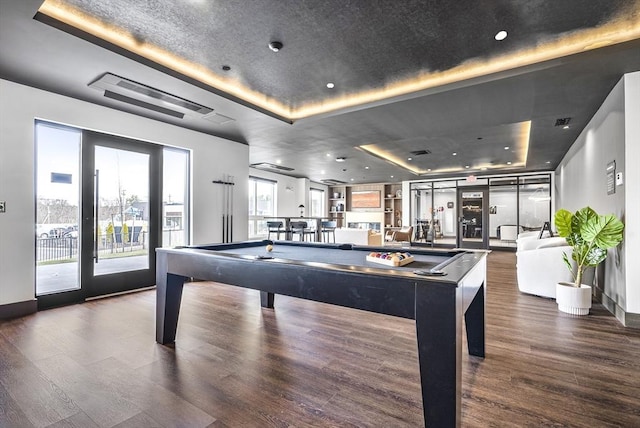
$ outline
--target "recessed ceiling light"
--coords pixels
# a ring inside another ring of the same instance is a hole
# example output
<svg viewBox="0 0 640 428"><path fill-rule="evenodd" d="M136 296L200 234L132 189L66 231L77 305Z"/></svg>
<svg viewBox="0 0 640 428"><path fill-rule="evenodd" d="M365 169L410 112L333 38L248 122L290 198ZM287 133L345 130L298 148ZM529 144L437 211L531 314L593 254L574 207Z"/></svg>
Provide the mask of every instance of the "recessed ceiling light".
<svg viewBox="0 0 640 428"><path fill-rule="evenodd" d="M335 84L331 82L328 82L326 85L327 88L332 89L335 87Z"/></svg>
<svg viewBox="0 0 640 428"><path fill-rule="evenodd" d="M453 152L452 154L453 156L457 156L457 152Z"/></svg>
<svg viewBox="0 0 640 428"><path fill-rule="evenodd" d="M431 170L431 168L428 168L427 171L430 172Z"/></svg>
<svg viewBox="0 0 640 428"><path fill-rule="evenodd" d="M500 30L494 37L496 39L494 40L501 41L507 38L508 33L504 30Z"/></svg>
<svg viewBox="0 0 640 428"><path fill-rule="evenodd" d="M320 172L323 176L325 174L325 170L321 170Z"/></svg>
<svg viewBox="0 0 640 428"><path fill-rule="evenodd" d="M412 161L412 157L408 157L407 159L408 161Z"/></svg>
<svg viewBox="0 0 640 428"><path fill-rule="evenodd" d="M366 168L367 170L371 168L369 166L365 166L365 170Z"/></svg>
<svg viewBox="0 0 640 428"><path fill-rule="evenodd" d="M277 41L273 41L269 43L268 47L274 52L278 52L282 49L283 45L281 42Z"/></svg>
<svg viewBox="0 0 640 428"><path fill-rule="evenodd" d="M331 157L331 153L327 153L326 155L327 157Z"/></svg>
<svg viewBox="0 0 640 428"><path fill-rule="evenodd" d="M344 157L338 157L334 160L336 160L336 162L345 162L346 160L346 158Z"/></svg>
<svg viewBox="0 0 640 428"><path fill-rule="evenodd" d="M504 149L504 150L508 150L511 148L509 146L505 146Z"/></svg>
<svg viewBox="0 0 640 428"><path fill-rule="evenodd" d="M277 164L281 164L282 163L281 159L277 159L276 162Z"/></svg>
<svg viewBox="0 0 640 428"><path fill-rule="evenodd" d="M563 129L570 129L570 126L569 125L565 125L564 127L563 125Z"/></svg>
<svg viewBox="0 0 640 428"><path fill-rule="evenodd" d="M507 165L511 165L512 163L513 162L509 161L508 160Z"/></svg>
<svg viewBox="0 0 640 428"><path fill-rule="evenodd" d="M465 166L466 170L467 169L471 167L468 165Z"/></svg>
<svg viewBox="0 0 640 428"><path fill-rule="evenodd" d="M390 178L394 178L393 174L392 176L391 174Z"/></svg>
<svg viewBox="0 0 640 428"><path fill-rule="evenodd" d="M356 179L352 178L351 177L350 181L354 181Z"/></svg>
<svg viewBox="0 0 640 428"><path fill-rule="evenodd" d="M546 164L550 164L552 162L550 161L546 161Z"/></svg>

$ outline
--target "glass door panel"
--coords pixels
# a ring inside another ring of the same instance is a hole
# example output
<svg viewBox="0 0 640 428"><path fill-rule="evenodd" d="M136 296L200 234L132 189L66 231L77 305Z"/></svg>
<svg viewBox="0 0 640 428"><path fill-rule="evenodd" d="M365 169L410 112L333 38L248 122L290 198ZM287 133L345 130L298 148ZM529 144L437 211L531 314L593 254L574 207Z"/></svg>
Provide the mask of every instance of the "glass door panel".
<svg viewBox="0 0 640 428"><path fill-rule="evenodd" d="M94 276L149 268L148 224L149 220L149 174L150 154L141 153L101 146L95 146L95 222L94 235Z"/></svg>
<svg viewBox="0 0 640 428"><path fill-rule="evenodd" d="M433 222L433 235L435 244L453 247L457 245L456 237L457 231L457 203L455 182L441 182L439 183L434 183Z"/></svg>
<svg viewBox="0 0 640 428"><path fill-rule="evenodd" d="M434 239L433 220L433 205L431 183L420 183L411 189L412 201L412 223L414 227L414 233L413 242L423 242L433 244Z"/></svg>
<svg viewBox="0 0 640 428"><path fill-rule="evenodd" d="M488 248L488 187L464 187L458 189L459 220L458 235L458 247L463 248Z"/></svg>

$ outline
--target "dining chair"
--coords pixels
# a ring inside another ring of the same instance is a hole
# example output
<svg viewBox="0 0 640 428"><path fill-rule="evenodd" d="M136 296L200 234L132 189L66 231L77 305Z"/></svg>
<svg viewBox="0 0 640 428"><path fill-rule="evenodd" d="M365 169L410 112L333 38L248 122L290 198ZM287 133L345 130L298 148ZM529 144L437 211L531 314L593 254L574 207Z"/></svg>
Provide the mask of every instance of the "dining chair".
<svg viewBox="0 0 640 428"><path fill-rule="evenodd" d="M284 232L286 236L286 232L283 228L283 222L281 221L267 221L268 233L268 237L267 239L271 240L271 234L274 233L276 234L277 240L280 240L280 234Z"/></svg>
<svg viewBox="0 0 640 428"><path fill-rule="evenodd" d="M321 224L321 230L322 240L325 242L330 242L329 239L330 234L334 235L333 236L333 241L335 244L335 230L337 227L337 222L335 221L322 221ZM325 233L326 235L326 240L325 237Z"/></svg>
<svg viewBox="0 0 640 428"><path fill-rule="evenodd" d="M290 232L293 238L296 234L300 235L299 241L306 241L306 236L314 237L316 232L308 228L307 222L303 221L292 221L290 224Z"/></svg>

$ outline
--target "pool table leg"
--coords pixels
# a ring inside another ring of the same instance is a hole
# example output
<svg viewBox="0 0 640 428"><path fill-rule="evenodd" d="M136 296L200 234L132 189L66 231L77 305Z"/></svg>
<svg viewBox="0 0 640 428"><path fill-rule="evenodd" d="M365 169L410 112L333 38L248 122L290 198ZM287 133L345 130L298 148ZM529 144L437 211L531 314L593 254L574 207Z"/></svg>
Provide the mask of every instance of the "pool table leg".
<svg viewBox="0 0 640 428"><path fill-rule="evenodd" d="M161 344L173 343L175 340L177 325L183 287L186 277L168 273L158 274L156 280L156 293L157 297L156 312L156 341Z"/></svg>
<svg viewBox="0 0 640 428"><path fill-rule="evenodd" d="M485 309L484 282L478 290L470 305L465 312L465 323L467 335L468 351L470 355L481 357L485 357Z"/></svg>
<svg viewBox="0 0 640 428"><path fill-rule="evenodd" d="M463 308L461 287L445 287L439 288L416 286L415 315L423 406L425 425L431 427L459 427L461 422L461 372L462 324Z"/></svg>
<svg viewBox="0 0 640 428"><path fill-rule="evenodd" d="M267 292L263 291L260 291L260 293L261 307L268 308L274 308L274 293Z"/></svg>

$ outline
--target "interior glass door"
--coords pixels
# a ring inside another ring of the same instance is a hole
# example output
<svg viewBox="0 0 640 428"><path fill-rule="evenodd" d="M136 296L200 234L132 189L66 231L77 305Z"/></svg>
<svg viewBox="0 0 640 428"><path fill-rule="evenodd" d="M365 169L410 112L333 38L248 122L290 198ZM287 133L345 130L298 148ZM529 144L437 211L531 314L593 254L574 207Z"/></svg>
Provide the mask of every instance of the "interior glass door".
<svg viewBox="0 0 640 428"><path fill-rule="evenodd" d="M108 135L85 131L84 136L83 226L82 251L82 278L87 297L104 295L153 285L155 281L155 249L158 245L159 229L159 209L161 149L157 146Z"/></svg>
<svg viewBox="0 0 640 428"><path fill-rule="evenodd" d="M458 205L459 209L458 240L458 247L465 248L488 249L488 192L488 186L479 186L477 187L464 187L458 188Z"/></svg>

